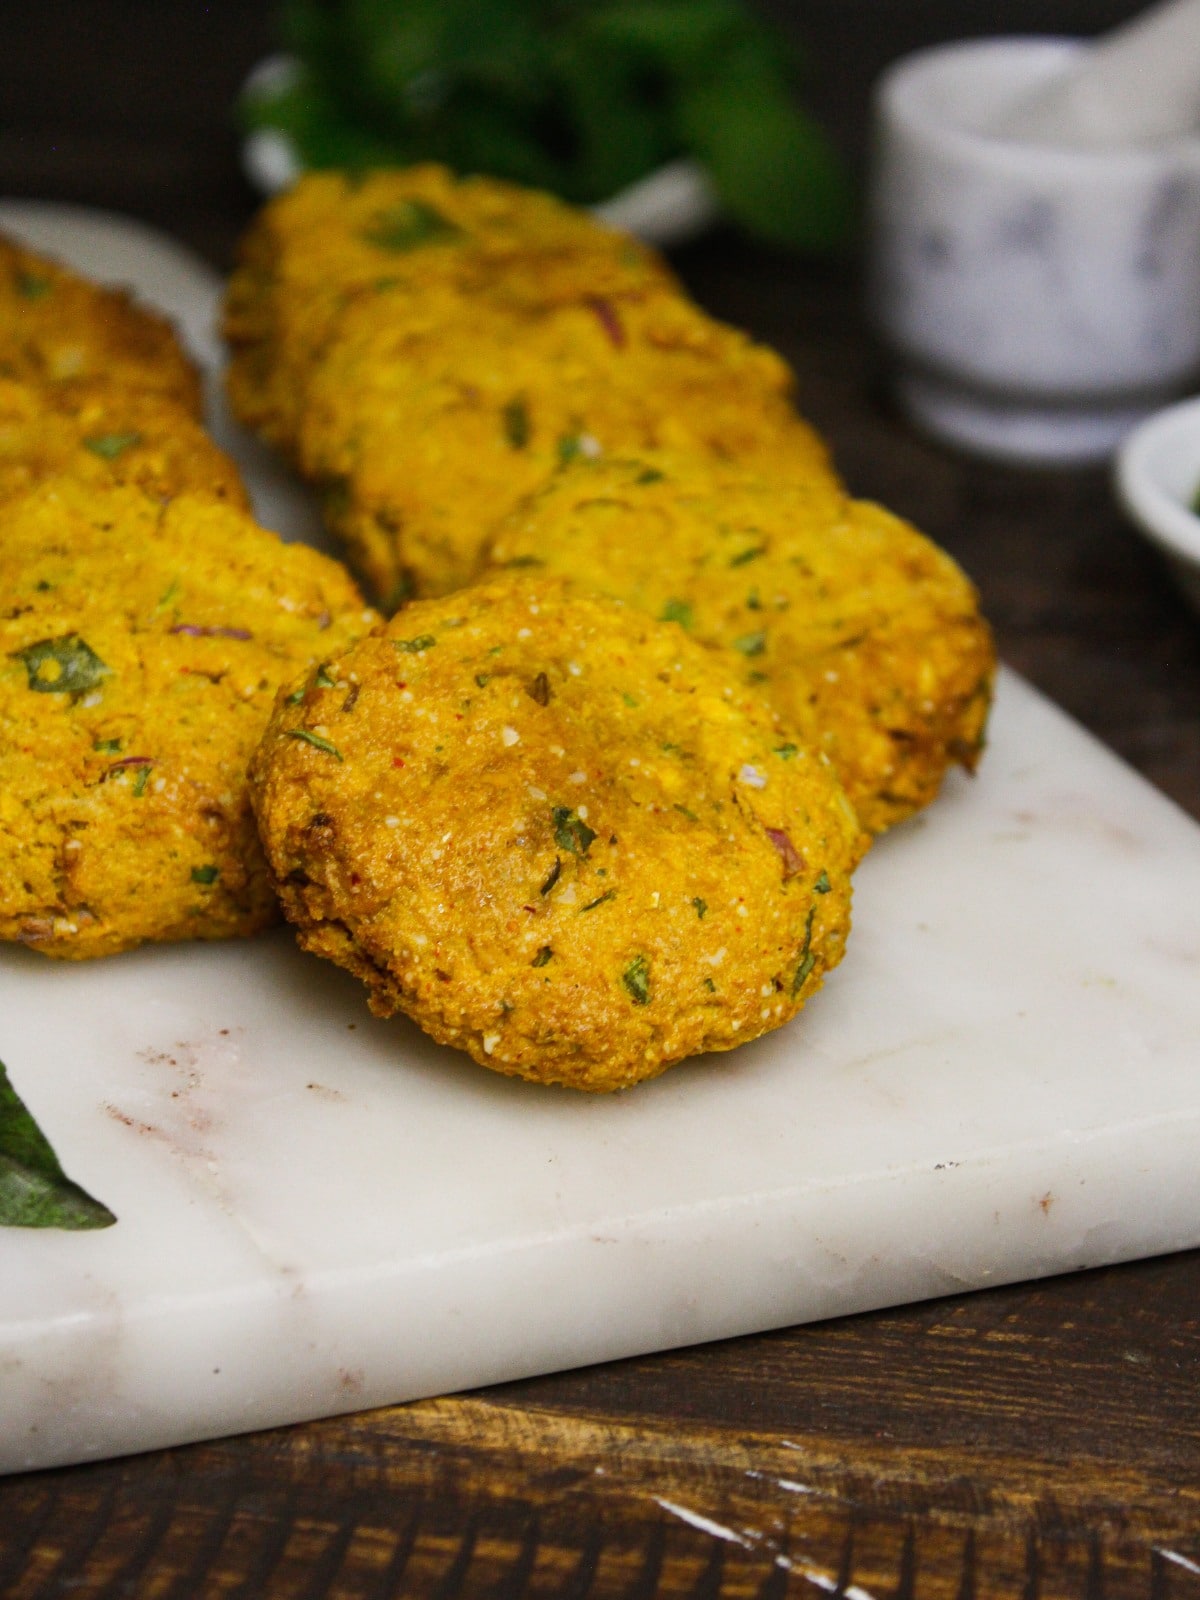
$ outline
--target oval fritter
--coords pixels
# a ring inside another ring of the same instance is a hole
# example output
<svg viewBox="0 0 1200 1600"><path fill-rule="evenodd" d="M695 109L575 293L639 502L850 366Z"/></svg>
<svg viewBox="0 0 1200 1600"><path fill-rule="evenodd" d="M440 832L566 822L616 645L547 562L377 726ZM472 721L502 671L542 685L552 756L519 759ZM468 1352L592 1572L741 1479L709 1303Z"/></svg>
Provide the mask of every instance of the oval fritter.
<svg viewBox="0 0 1200 1600"><path fill-rule="evenodd" d="M509 517L495 534L489 557L497 567L531 567L619 597L654 616L678 623L704 644L730 651L738 679L767 696L800 742L826 751L867 829L876 834L932 800L952 762L973 768L981 750L995 662L992 640L972 584L948 556L904 521L869 503L849 501L831 481L687 455L645 452L636 460L573 461Z"/></svg>
<svg viewBox="0 0 1200 1600"><path fill-rule="evenodd" d="M245 787L245 765L267 722L277 686L343 650L375 621L340 565L303 546L284 544L240 512L209 497L181 494L166 503L134 487L91 485L63 477L49 481L5 506L0 563L0 935L60 957L102 956L148 940L221 937L252 932L273 918L275 907Z"/></svg>
<svg viewBox="0 0 1200 1600"><path fill-rule="evenodd" d="M186 489L207 493L247 510L250 502L236 465L214 442L190 413L169 397L94 380L77 380L55 384L32 383L0 377L0 501L11 499L46 478L62 473L100 486L132 482L152 494L168 497Z"/></svg>
<svg viewBox="0 0 1200 1600"><path fill-rule="evenodd" d="M516 305L549 305L612 292L645 293L674 287L673 277L657 253L549 195L485 177L460 177L434 164L357 175L313 172L263 208L242 241L225 302L224 329L233 354L227 382L236 414L285 452L293 453L307 379L349 304L382 296L387 317L415 314L428 295L463 302L482 290L498 288Z"/></svg>
<svg viewBox="0 0 1200 1600"><path fill-rule="evenodd" d="M170 397L196 419L202 414L202 396L199 375L167 318L135 301L127 292L92 283L55 261L0 236L0 376L50 384L94 379Z"/></svg>
<svg viewBox="0 0 1200 1600"><path fill-rule="evenodd" d="M771 712L682 634L609 600L575 595L560 581L506 581L413 605L278 703L250 770L255 809L278 892L303 945L361 976L378 1015L404 1011L435 1037L500 1072L594 1091L626 1087L697 1051L729 1049L789 1020L841 957L849 922L849 875L864 843L856 818L824 759L780 738Z"/></svg>
<svg viewBox="0 0 1200 1600"><path fill-rule="evenodd" d="M741 460L764 461L831 486L834 481L824 447L790 405L792 374L780 357L676 295L613 295L516 314L486 293L454 306L427 295L418 313L399 305L389 314L386 295L360 301L346 311L337 336L308 378L300 443L301 468L324 489L327 520L374 594L388 610L408 595L446 593L476 578L488 529L496 520L571 458L672 447Z"/></svg>

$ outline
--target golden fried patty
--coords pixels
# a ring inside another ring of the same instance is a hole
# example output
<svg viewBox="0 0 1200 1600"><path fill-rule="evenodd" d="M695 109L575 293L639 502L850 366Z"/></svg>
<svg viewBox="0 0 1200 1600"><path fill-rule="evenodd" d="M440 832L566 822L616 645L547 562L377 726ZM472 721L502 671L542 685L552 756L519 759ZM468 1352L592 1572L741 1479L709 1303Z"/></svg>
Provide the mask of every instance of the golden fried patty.
<svg viewBox="0 0 1200 1600"><path fill-rule="evenodd" d="M849 874L863 842L855 816L824 760L780 737L772 714L686 636L607 599L572 595L562 582L509 580L414 604L292 692L282 695L250 770L253 801L278 892L303 945L361 976L378 1015L404 1011L435 1037L499 1072L596 1091L622 1088L698 1051L731 1048L789 1020L841 957L849 921Z"/></svg>
<svg viewBox="0 0 1200 1600"><path fill-rule="evenodd" d="M653 616L678 623L701 642L731 651L738 679L766 694L800 742L826 751L868 830L878 833L934 798L949 763L974 767L981 747L994 667L993 644L971 583L949 557L910 526L876 506L847 500L829 480L757 471L692 455L643 453L638 460L574 460L506 520L494 538L491 563L564 575L585 586L623 598Z"/></svg>
<svg viewBox="0 0 1200 1600"><path fill-rule="evenodd" d="M0 501L11 499L47 477L62 473L99 485L128 482L165 498L187 488L209 494L249 510L248 498L235 463L220 450L191 414L170 397L95 380L77 380L55 384L32 383L0 377Z"/></svg>
<svg viewBox="0 0 1200 1600"><path fill-rule="evenodd" d="M349 560L387 609L409 594L447 593L475 578L490 525L573 457L635 452L657 446L685 447L709 455L767 462L792 475L834 483L824 448L790 406L791 372L778 356L676 295L609 297L516 314L482 293L469 303L446 303L428 295L419 315L401 305L390 315L386 294L360 300L345 313L338 334L309 378L300 441L301 468L323 488L327 521L346 546Z"/></svg>
<svg viewBox="0 0 1200 1600"><path fill-rule="evenodd" d="M424 165L357 176L327 172L310 174L264 208L242 241L225 303L224 329L232 351L228 391L237 414L277 446L292 452L307 378L350 302L384 294L389 316L405 316L432 295L467 301L480 290L498 288L517 304L546 305L614 292L649 293L673 287L674 279L656 253L548 195L484 177L458 177L438 165Z"/></svg>
<svg viewBox="0 0 1200 1600"><path fill-rule="evenodd" d="M203 409L199 375L167 319L133 300L127 292L91 283L60 264L0 236L0 376L51 384L90 378L170 397L197 419Z"/></svg>
<svg viewBox="0 0 1200 1600"><path fill-rule="evenodd" d="M208 496L180 494L166 504L133 486L102 486L55 478L5 506L0 551L0 935L65 958L107 954L146 941L251 933L270 919L275 908L244 784L247 759L265 727L277 686L342 650L375 620L340 566L306 547L282 544L242 513Z"/></svg>

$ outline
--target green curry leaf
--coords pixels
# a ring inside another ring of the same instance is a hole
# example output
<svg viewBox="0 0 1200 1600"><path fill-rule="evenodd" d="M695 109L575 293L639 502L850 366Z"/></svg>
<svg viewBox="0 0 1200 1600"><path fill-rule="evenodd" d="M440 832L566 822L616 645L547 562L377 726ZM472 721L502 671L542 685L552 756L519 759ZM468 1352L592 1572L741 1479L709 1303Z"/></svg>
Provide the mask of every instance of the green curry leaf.
<svg viewBox="0 0 1200 1600"><path fill-rule="evenodd" d="M66 1176L53 1150L9 1080L4 1064L0 1061L0 1226L55 1228L70 1230L96 1229L110 1226L118 1220L114 1214Z"/></svg>

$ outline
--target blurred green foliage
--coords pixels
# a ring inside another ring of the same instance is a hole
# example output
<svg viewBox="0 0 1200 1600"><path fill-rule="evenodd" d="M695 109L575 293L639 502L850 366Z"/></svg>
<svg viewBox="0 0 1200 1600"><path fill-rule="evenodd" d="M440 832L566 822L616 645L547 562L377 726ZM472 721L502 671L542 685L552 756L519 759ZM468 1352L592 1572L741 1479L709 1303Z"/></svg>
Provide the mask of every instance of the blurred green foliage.
<svg viewBox="0 0 1200 1600"><path fill-rule="evenodd" d="M435 159L460 172L489 173L588 204L608 197L673 158L690 153L702 162L730 218L761 237L795 247L824 251L845 237L849 208L846 184L832 149L796 97L799 64L787 40L773 32L739 0L286 0L282 16L284 43L300 63L293 82L245 95L239 111L246 128L277 128L291 137L305 166L362 168Z"/></svg>

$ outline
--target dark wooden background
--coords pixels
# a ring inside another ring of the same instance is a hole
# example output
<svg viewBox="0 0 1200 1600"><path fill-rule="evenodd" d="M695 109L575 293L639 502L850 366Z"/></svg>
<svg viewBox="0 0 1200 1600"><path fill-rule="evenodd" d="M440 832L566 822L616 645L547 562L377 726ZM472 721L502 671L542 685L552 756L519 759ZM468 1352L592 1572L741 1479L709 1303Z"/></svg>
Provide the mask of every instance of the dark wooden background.
<svg viewBox="0 0 1200 1600"><path fill-rule="evenodd" d="M635 1360L304 1427L0 1481L0 1600L46 1600L55 1596L444 1597L836 1596L838 1600L1200 1596L1200 1256L1189 1254ZM827 434L849 484L910 516L951 550L977 580L1006 658L1196 817L1200 817L1200 626L1114 505L1106 472L1030 472L975 463L916 437L889 409L861 318L856 267L806 264L719 234L681 253L678 266L700 301L780 347L799 370L802 405ZM246 70L274 44L268 5L126 0L0 6L0 192L116 208L160 225L224 269L255 200L238 172L229 105ZM778 0L770 9L805 38L812 67L811 103L861 173L870 80L891 57L936 39L995 31L1094 32L1135 9L1098 0L979 4L964 0Z"/></svg>

